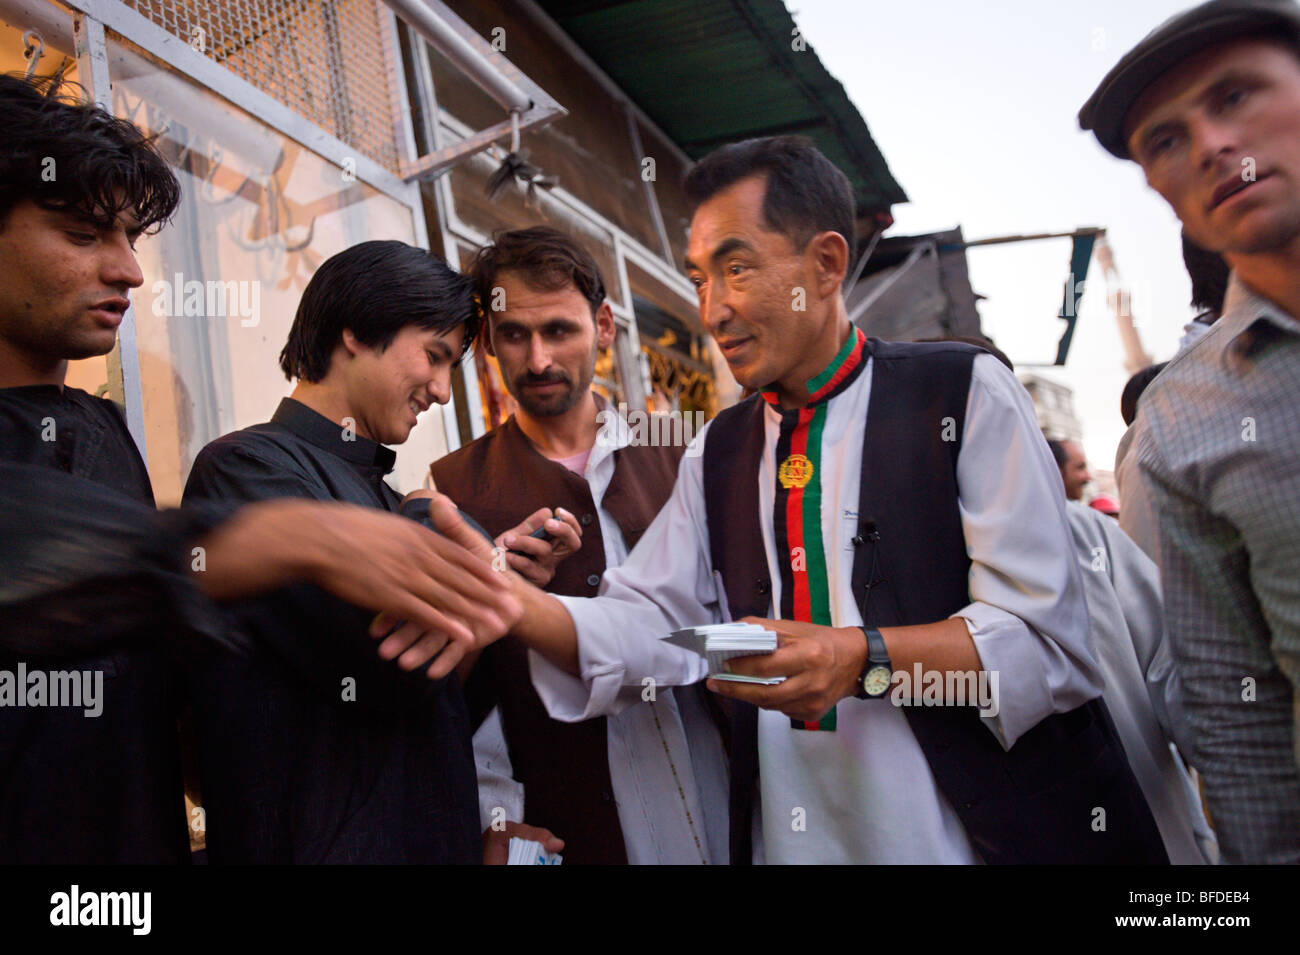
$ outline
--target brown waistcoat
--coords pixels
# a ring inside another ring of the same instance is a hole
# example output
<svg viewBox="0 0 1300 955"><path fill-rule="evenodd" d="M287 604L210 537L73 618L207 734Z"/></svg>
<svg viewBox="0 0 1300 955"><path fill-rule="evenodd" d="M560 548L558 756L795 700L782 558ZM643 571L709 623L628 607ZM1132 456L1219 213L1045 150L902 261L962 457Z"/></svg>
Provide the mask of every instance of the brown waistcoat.
<svg viewBox="0 0 1300 955"><path fill-rule="evenodd" d="M498 704L515 778L525 786L525 822L549 829L565 841L565 864L626 864L627 858L609 773L605 717L567 724L550 718L531 683L526 648L509 637L492 645L481 657L465 690L476 725ZM504 424L430 466L437 487L480 523L494 537L515 526L541 507L562 507L574 514L582 526L582 549L561 562L547 591L572 596L595 596L606 565L600 522L588 483L584 478L539 454L512 416ZM683 448L631 446L615 451L615 469L602 503L620 528L629 551L635 545L671 494Z"/></svg>

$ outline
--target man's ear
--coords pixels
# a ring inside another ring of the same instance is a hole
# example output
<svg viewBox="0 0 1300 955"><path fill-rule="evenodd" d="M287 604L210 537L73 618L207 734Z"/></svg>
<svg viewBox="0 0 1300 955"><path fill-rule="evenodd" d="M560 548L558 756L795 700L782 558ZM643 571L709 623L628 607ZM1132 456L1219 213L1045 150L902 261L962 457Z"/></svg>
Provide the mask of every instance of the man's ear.
<svg viewBox="0 0 1300 955"><path fill-rule="evenodd" d="M595 315L596 333L596 342L599 349L609 348L614 342L617 330L611 306L606 300L599 307Z"/></svg>
<svg viewBox="0 0 1300 955"><path fill-rule="evenodd" d="M342 332L340 345L352 356L357 356L365 346L357 339L350 329L345 328Z"/></svg>
<svg viewBox="0 0 1300 955"><path fill-rule="evenodd" d="M820 298L827 298L838 293L846 277L849 265L849 251L846 239L836 231L827 231L818 234L809 240L807 252L811 259L817 284L817 293Z"/></svg>

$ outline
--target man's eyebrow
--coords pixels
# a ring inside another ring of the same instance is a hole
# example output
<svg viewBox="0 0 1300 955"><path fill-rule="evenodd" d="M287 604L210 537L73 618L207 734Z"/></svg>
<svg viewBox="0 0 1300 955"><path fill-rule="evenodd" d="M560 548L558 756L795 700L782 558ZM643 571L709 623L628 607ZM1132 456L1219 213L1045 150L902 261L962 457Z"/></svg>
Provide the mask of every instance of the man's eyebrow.
<svg viewBox="0 0 1300 955"><path fill-rule="evenodd" d="M713 251L709 257L710 261L716 262L732 252L738 251L755 252L755 248L745 240L737 237L732 237L723 240ZM688 257L684 262L685 269L699 271L699 267Z"/></svg>
<svg viewBox="0 0 1300 955"><path fill-rule="evenodd" d="M98 223L94 217L72 207L64 207L62 208L43 208L44 213L51 219L66 223L82 225L91 228L99 228Z"/></svg>
<svg viewBox="0 0 1300 955"><path fill-rule="evenodd" d="M105 227L102 221L94 216L72 207L43 210L53 219L68 224L75 225L101 232L114 230L115 226ZM136 223L128 227L123 227L122 231L130 241L134 241L146 232L146 227L142 224Z"/></svg>
<svg viewBox="0 0 1300 955"><path fill-rule="evenodd" d="M1227 71L1206 87L1198 98L1203 99L1221 92L1225 86L1236 84L1257 82L1260 78L1258 74L1247 68L1236 67Z"/></svg>
<svg viewBox="0 0 1300 955"><path fill-rule="evenodd" d="M537 327L543 330L569 329L581 326L585 323L567 315L558 315L545 318ZM498 332L531 331L528 325L512 320L502 319L494 322L494 330Z"/></svg>
<svg viewBox="0 0 1300 955"><path fill-rule="evenodd" d="M1159 135L1172 131L1178 128L1180 124L1175 121L1167 121L1160 122L1141 132L1138 142L1140 152L1145 152Z"/></svg>

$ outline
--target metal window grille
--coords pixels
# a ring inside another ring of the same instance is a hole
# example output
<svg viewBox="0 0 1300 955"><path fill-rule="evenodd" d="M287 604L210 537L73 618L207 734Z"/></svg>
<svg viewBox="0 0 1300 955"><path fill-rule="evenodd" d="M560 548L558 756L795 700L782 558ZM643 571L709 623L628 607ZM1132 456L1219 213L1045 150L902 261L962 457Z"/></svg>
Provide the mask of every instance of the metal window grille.
<svg viewBox="0 0 1300 955"><path fill-rule="evenodd" d="M398 167L393 82L380 5L374 0L126 0L127 5L321 128L394 172Z"/></svg>

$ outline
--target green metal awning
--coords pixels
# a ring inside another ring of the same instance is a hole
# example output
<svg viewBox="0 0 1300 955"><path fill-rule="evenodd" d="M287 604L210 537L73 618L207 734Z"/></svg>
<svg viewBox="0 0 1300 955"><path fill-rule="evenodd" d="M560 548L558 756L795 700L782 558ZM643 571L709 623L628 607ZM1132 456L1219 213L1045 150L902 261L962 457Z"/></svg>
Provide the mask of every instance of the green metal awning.
<svg viewBox="0 0 1300 955"><path fill-rule="evenodd" d="M824 154L848 175L855 189L859 214L888 210L892 204L908 201L842 84L829 74L812 48L793 49L795 23L781 0L540 0L539 4L666 134L695 160L725 143L757 136L796 133L810 137Z"/></svg>

